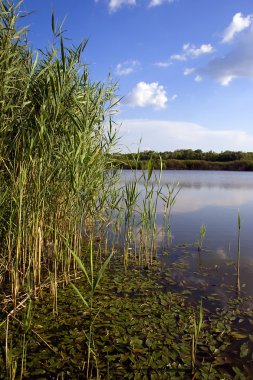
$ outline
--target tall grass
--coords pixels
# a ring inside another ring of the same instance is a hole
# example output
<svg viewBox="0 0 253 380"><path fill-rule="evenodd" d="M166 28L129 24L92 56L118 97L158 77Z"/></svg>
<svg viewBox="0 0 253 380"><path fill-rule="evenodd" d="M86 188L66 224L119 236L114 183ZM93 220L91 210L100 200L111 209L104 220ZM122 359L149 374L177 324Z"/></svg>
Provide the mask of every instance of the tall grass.
<svg viewBox="0 0 253 380"><path fill-rule="evenodd" d="M136 173L134 181L119 187L117 174L111 153L117 142L116 128L112 118L117 102L115 95L116 87L109 77L107 83L91 82L87 65L81 63L87 40L75 47L65 40L61 27L57 28L52 14L53 44L47 50L35 52L29 48L27 29L19 26L23 23L22 1L0 0L0 234L0 286L5 286L5 293L12 296L13 310L0 325L5 327L6 339L5 351L6 371L10 379L16 378L17 367L21 379L26 367L26 358L32 312L30 302L23 327L21 365L17 363L8 330L10 316L15 318L15 313L23 302L18 300L20 295L26 293L25 301L42 293L44 281L49 282L53 300L53 313L58 314L57 293L59 281L70 282L71 276L81 270L89 289L88 295L82 295L77 285L73 286L84 307L88 309L91 315L90 330L87 336L88 346L88 362L86 376L90 375L90 357L95 355L92 326L95 316L92 315L94 294L112 255L108 256L95 274L93 261L95 257L94 241L103 242L104 252L112 229L116 238L123 233L124 263L127 268L129 256L134 250L134 258L140 262L151 264L156 251L156 239L158 235L156 224L159 199L164 205L164 220L168 230L171 208L175 201L176 187L167 187L167 194L162 194L161 172L155 173L150 160L148 172ZM91 249L85 249L89 243ZM143 195L140 188L144 189Z"/></svg>
<svg viewBox="0 0 253 380"><path fill-rule="evenodd" d="M52 281L52 289L56 289L58 271L69 273L75 266L71 250L80 255L82 250L84 231L93 227L94 215L99 216L99 198L106 185L108 188L112 177L105 171L110 169L109 154L117 139L111 117L115 104L115 86L109 79L107 84L90 81L87 66L82 63L82 55L87 43L86 39L78 47L66 46L64 36L60 28L55 27L54 17L52 14L53 44L49 49L37 53L30 50L27 40L27 28L20 28L20 22L24 15L21 11L22 2L0 0L0 166L1 194L0 198L1 278L8 279L15 304L20 289L31 288L38 293L44 275L49 274Z"/></svg>
<svg viewBox="0 0 253 380"><path fill-rule="evenodd" d="M138 157L134 167L130 173L130 178L128 178L120 184L111 189L111 195L106 199L111 201L107 208L111 209L110 216L111 223L109 225L108 234L110 237L110 245L114 247L116 241L116 251L118 246L123 247L123 257L126 269L130 258L139 264L152 265L153 261L157 254L157 246L160 239L164 240L171 237L171 225L170 221L172 209L175 203L177 195L180 189L178 184L164 185L162 181L162 161L160 166L160 170L153 170L153 163L151 158L148 166L148 170L137 170L138 166ZM162 215L162 221L158 222L158 215Z"/></svg>

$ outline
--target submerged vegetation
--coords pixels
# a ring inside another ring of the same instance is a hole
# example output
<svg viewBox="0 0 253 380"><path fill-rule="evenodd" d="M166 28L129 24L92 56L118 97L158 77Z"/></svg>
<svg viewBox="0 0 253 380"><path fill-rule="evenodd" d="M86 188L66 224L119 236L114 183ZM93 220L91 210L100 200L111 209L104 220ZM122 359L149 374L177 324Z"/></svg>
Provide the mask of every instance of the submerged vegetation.
<svg viewBox="0 0 253 380"><path fill-rule="evenodd" d="M189 289L182 289L173 276L176 266L164 265L158 254L158 241L167 242L171 236L171 212L180 188L177 183L171 186L162 184L162 162L159 158L159 171L154 171L156 162L148 158L146 171L133 170L134 179L123 183L112 153L117 142L116 127L112 118L117 104L116 87L109 79L107 84L90 81L87 65L81 63L87 40L76 47L71 46L52 17L53 43L48 50L35 53L29 49L26 29L19 26L24 15L22 2L0 0L0 240L0 379L169 379L216 379L249 378L252 368L252 336L249 329L253 322L253 312L238 298L224 310L220 308L211 314L205 302L191 303ZM199 255L204 254L202 245L206 229L203 225L198 243ZM158 207L162 207L162 223L157 223ZM238 242L237 278L239 278L240 251ZM139 161L135 159L134 168L138 169Z"/></svg>

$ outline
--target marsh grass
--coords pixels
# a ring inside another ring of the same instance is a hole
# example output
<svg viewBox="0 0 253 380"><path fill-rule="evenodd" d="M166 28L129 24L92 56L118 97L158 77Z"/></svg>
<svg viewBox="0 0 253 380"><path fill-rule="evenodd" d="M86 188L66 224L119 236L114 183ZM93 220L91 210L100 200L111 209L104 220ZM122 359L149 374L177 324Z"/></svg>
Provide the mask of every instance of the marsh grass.
<svg viewBox="0 0 253 380"><path fill-rule="evenodd" d="M151 158L148 165L148 170L138 170L139 164L137 160L133 166L129 179L113 188L108 198L112 203L106 208L112 211L106 215L110 215L111 223L106 224L108 228L107 232L109 237L105 240L110 242L110 246L116 249L123 249L123 258L126 270L129 261L134 259L137 264L152 265L157 256L157 251L158 241L171 238L171 212L176 200L180 188L178 183L164 186L162 179L163 169L161 160L160 165L160 170L153 170L154 163ZM157 222L158 214L163 216L162 224Z"/></svg>
<svg viewBox="0 0 253 380"><path fill-rule="evenodd" d="M58 315L58 294L59 278L63 275L65 283L69 283L71 274L81 269L76 258L85 256L85 240L90 240L91 230L103 222L104 209L110 189L117 179L112 169L112 161L109 154L117 142L116 127L112 119L117 102L115 94L116 87L109 77L107 83L90 81L87 65L82 63L82 57L88 40L75 47L71 45L62 32L61 26L57 28L52 14L53 43L48 49L38 52L32 51L29 46L27 29L20 26L26 14L22 10L23 1L0 0L0 183L0 230L1 248L0 285L12 299L14 312L11 317L15 317L21 294L42 295L42 283L48 280L53 298L53 314ZM12 353L12 341L8 334L8 318L0 324L6 329L6 366L10 378L15 378L16 360ZM25 371L26 359L27 333L22 334L23 343L21 373ZM91 274L92 286L90 300L99 280Z"/></svg>
<svg viewBox="0 0 253 380"><path fill-rule="evenodd" d="M203 310L202 301L201 301L199 309L199 314L197 319L194 313L193 320L193 328L192 341L191 360L192 373L193 375L195 371L196 363L197 347L200 336L201 328L202 330L203 320Z"/></svg>
<svg viewBox="0 0 253 380"><path fill-rule="evenodd" d="M72 253L76 261L78 266L82 273L85 281L88 285L88 295L86 296L82 293L76 285L72 281L71 285L81 302L83 306L85 311L89 313L89 326L88 333L84 332L85 337L87 342L87 347L88 351L87 358L84 358L84 361L87 360L86 371L86 377L91 378L90 367L91 355L93 358L93 362L97 363L96 362L96 345L94 337L93 326L98 316L99 310L94 312L94 305L93 305L95 293L110 261L113 255L113 252L109 255L100 268L99 268L95 274L95 271L93 259L94 255L93 248L93 243L91 238L89 249L89 273L86 267L80 258L76 254L73 250ZM99 378L99 373L98 368L96 365L97 373L97 378Z"/></svg>
<svg viewBox="0 0 253 380"><path fill-rule="evenodd" d="M115 104L115 85L109 80L107 84L90 81L87 66L81 63L82 55L87 44L86 40L76 47L66 46L64 36L60 28L56 29L53 14L52 25L54 36L54 43L48 50L38 53L30 51L27 40L26 28L19 28L20 19L24 16L20 8L22 3L1 0L0 39L1 46L0 57L0 75L1 79L0 102L0 128L1 226L1 278L8 278L15 304L19 290L28 287L38 291L44 272L48 272L52 280L52 288L57 288L57 272L69 273L75 266L71 249L80 255L83 243L83 232L87 227L88 222L100 217L103 201L101 195L105 187L109 188L111 179L110 174L105 175L111 164L108 154L117 140L111 117Z"/></svg>
<svg viewBox="0 0 253 380"><path fill-rule="evenodd" d="M170 212L172 192L162 198L161 173L154 173L152 159L146 172L138 173L134 170L134 181L120 186L117 169L110 154L117 143L116 126L112 118L118 101L115 95L116 86L109 77L107 83L91 82L87 65L81 62L88 40L75 47L66 39L61 26L57 27L52 13L53 43L47 50L37 52L30 50L27 29L20 26L26 14L22 11L23 1L0 0L0 202L0 231L1 247L0 286L5 287L6 294L11 296L14 312L0 323L6 332L6 365L10 379L15 377L16 359L12 354L12 342L8 332L8 318L14 318L19 309L21 293L37 298L43 296L43 284L47 281L52 297L53 318L58 317L58 287L71 283L79 299L92 316L88 336L89 351L88 358L95 353L92 328L95 317L92 313L94 294L119 240L123 239L124 252L123 259L127 270L129 257L139 263L147 263L151 265L156 252L157 229L156 224L158 201L161 197L166 204L164 215ZM90 288L85 297L71 279L73 274L77 278L80 270ZM21 374L25 372L28 323L22 335ZM30 317L30 302L27 311L27 322ZM140 182L145 191L141 195ZM93 272L95 260L97 271ZM144 200L140 205L140 195Z"/></svg>

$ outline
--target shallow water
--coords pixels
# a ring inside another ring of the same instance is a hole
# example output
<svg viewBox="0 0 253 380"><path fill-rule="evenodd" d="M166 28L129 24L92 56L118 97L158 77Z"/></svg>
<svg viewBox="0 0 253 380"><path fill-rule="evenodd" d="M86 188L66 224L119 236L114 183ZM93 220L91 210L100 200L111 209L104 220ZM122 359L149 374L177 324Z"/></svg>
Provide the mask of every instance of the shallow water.
<svg viewBox="0 0 253 380"><path fill-rule="evenodd" d="M163 262L168 264L179 263L179 269L174 269L175 281L180 285L187 281L188 286L195 288L196 293L204 297L213 293L226 301L228 292L231 296L235 292L236 280L236 269L235 264L238 246L238 230L237 219L239 210L241 221L241 269L240 278L242 295L253 295L253 173L249 172L201 171L190 171L184 170L176 171L164 170L162 176L162 183L164 187L168 184L179 183L181 188L172 211L171 220L171 239L165 247L163 236L159 240L158 251ZM199 237L200 228L203 223L207 228L201 253L197 252L196 242ZM131 171L123 171L123 182L130 182L134 179ZM159 203L157 219L158 225L162 224L163 208ZM142 194L144 188L140 182L140 189ZM182 266L187 268L182 271ZM167 249L168 253L164 255Z"/></svg>

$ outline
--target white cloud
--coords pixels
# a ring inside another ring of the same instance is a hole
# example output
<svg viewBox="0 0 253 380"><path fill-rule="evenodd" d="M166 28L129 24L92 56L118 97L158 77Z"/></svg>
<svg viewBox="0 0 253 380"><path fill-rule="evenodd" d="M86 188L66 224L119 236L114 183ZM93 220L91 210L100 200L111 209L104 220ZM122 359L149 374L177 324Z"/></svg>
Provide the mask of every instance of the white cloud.
<svg viewBox="0 0 253 380"><path fill-rule="evenodd" d="M202 76L198 75L196 75L194 79L196 82L201 82L203 80Z"/></svg>
<svg viewBox="0 0 253 380"><path fill-rule="evenodd" d="M210 44L203 44L199 47L198 48L193 45L188 45L185 49L186 52L188 56L197 57L204 54L209 54L215 51L212 45Z"/></svg>
<svg viewBox="0 0 253 380"><path fill-rule="evenodd" d="M182 53L172 55L171 58L172 60L185 61L189 58L194 58L198 57L202 55L209 54L214 52L214 48L213 47L210 43L208 44L203 44L198 47L195 46L195 45L188 43L187 43L183 45L182 49Z"/></svg>
<svg viewBox="0 0 253 380"><path fill-rule="evenodd" d="M196 72L196 69L194 68L185 68L184 72L182 73L186 76L188 76ZM201 75L197 74L194 79L197 82L201 82L203 79Z"/></svg>
<svg viewBox="0 0 253 380"><path fill-rule="evenodd" d="M117 10L124 5L136 5L136 0L109 0L108 4L109 8L110 11L113 12Z"/></svg>
<svg viewBox="0 0 253 380"><path fill-rule="evenodd" d="M222 86L228 86L232 80L236 78L236 76L232 75L225 75L220 77L219 76L218 80Z"/></svg>
<svg viewBox="0 0 253 380"><path fill-rule="evenodd" d="M172 65L172 63L167 61L159 61L161 62L157 62L156 61L155 66L162 68L166 68Z"/></svg>
<svg viewBox="0 0 253 380"><path fill-rule="evenodd" d="M248 31L243 34L234 46L232 50L223 57L217 57L209 62L207 66L203 68L197 70L197 74L201 76L208 76L214 79L219 83L224 86L229 85L234 79L243 77L253 79L253 26Z"/></svg>
<svg viewBox="0 0 253 380"><path fill-rule="evenodd" d="M229 26L225 29L223 36L222 42L225 43L232 41L235 35L243 31L243 30L248 28L252 23L253 19L253 15L249 15L245 17L243 16L241 12L237 12L233 17L232 21Z"/></svg>
<svg viewBox="0 0 253 380"><path fill-rule="evenodd" d="M191 75L195 70L195 68L185 68L184 72L182 73L186 76Z"/></svg>
<svg viewBox="0 0 253 380"><path fill-rule="evenodd" d="M108 6L110 11L113 12L117 11L120 8L127 5L134 6L137 4L137 0L107 0ZM172 3L177 0L149 0L148 7L154 7L159 6L165 3ZM93 0L96 2L94 3L98 3L101 0Z"/></svg>
<svg viewBox="0 0 253 380"><path fill-rule="evenodd" d="M173 60L180 61L186 61L186 59L187 59L185 54L174 54L169 57Z"/></svg>
<svg viewBox="0 0 253 380"><path fill-rule="evenodd" d="M175 101L178 97L177 93L176 95L175 93L170 99L170 101Z"/></svg>
<svg viewBox="0 0 253 380"><path fill-rule="evenodd" d="M121 130L122 142L132 150L137 150L138 144L141 138L143 146L149 146L151 150L162 151L180 149L201 149L206 152L210 150L219 151L232 150L251 151L253 144L253 135L240 130L212 130L194 123L165 120L135 119L124 119L126 120L121 120L122 124Z"/></svg>
<svg viewBox="0 0 253 380"><path fill-rule="evenodd" d="M153 7L161 5L166 2L168 3L172 3L176 0L150 0L149 7Z"/></svg>
<svg viewBox="0 0 253 380"><path fill-rule="evenodd" d="M140 62L137 60L129 60L122 63L117 64L115 71L118 76L128 75L133 73L140 69L141 67Z"/></svg>
<svg viewBox="0 0 253 380"><path fill-rule="evenodd" d="M156 109L165 108L168 101L168 97L163 85L159 85L158 82L147 83L142 81L138 83L133 89L126 99L126 103L134 107L146 107L151 106Z"/></svg>

